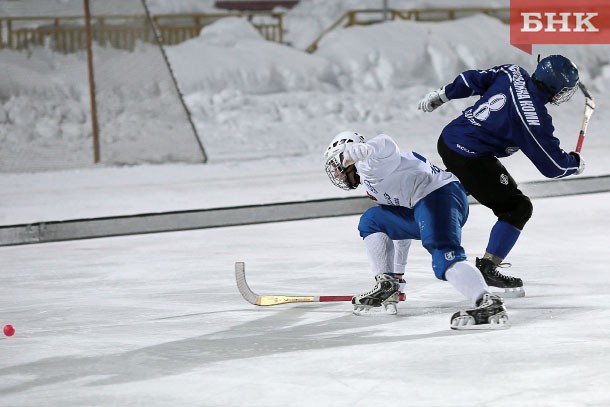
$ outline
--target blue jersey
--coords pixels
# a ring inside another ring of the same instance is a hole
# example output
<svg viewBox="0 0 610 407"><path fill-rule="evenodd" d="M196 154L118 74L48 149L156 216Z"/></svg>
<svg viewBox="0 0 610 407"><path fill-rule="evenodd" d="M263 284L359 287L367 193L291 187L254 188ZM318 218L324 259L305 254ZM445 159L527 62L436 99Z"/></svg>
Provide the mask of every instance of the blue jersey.
<svg viewBox="0 0 610 407"><path fill-rule="evenodd" d="M554 126L546 107L547 99L543 92L537 88L526 71L517 65L502 65L483 71L471 70L463 72L452 83L445 86L445 93L448 99L458 99L476 95L480 96L479 100L444 128L441 135L448 147L463 156L472 157L491 155L498 157L507 157L520 149L544 176L551 178L561 178L575 173L578 168L578 159L561 149L559 140L554 135Z"/></svg>

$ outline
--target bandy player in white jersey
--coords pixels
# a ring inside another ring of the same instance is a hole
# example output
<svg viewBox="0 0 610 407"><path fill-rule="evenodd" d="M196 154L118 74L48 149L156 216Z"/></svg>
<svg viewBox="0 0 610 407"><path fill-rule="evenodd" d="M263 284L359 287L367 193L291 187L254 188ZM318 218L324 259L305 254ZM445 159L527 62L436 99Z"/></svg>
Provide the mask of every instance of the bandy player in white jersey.
<svg viewBox="0 0 610 407"><path fill-rule="evenodd" d="M502 299L491 292L479 270L467 260L461 241L461 230L468 217L468 203L466 193L456 177L451 173L440 169L415 152L401 151L389 136L381 134L367 141L357 133L346 131L340 133L332 140L325 153L327 175L335 186L346 190L355 189L361 184L366 188L367 195L380 204L367 210L361 217L358 227L371 263L376 282L374 287L366 293L353 297L354 313L360 315L379 310L395 315L400 292L405 288L404 276L411 240L420 240L432 257L432 267L437 278L448 281L460 292L474 304L474 308L455 313L451 319L451 329L496 329L509 327L508 318Z"/></svg>

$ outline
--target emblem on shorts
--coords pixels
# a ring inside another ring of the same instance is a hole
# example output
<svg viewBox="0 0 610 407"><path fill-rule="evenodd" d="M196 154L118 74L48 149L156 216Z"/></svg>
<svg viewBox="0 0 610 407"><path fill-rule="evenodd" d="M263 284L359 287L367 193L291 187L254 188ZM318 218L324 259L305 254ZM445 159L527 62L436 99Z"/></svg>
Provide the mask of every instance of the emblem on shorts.
<svg viewBox="0 0 610 407"><path fill-rule="evenodd" d="M454 259L455 258L454 251L450 251L445 253L444 256L447 261L450 261Z"/></svg>
<svg viewBox="0 0 610 407"><path fill-rule="evenodd" d="M510 184L509 183L509 180L507 175L505 174L501 174L500 176L500 180L501 184L506 185Z"/></svg>

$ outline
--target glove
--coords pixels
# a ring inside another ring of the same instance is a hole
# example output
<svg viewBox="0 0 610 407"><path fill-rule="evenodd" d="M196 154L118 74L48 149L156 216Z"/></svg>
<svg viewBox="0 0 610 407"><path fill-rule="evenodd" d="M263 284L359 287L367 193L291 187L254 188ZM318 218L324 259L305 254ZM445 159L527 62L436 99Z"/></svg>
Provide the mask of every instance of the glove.
<svg viewBox="0 0 610 407"><path fill-rule="evenodd" d="M578 152L570 152L569 154L573 156L577 159L578 164L578 168L576 172L573 174L577 175L581 174L584 171L585 167L585 163L581 156Z"/></svg>
<svg viewBox="0 0 610 407"><path fill-rule="evenodd" d="M358 161L365 159L373 152L373 147L365 143L348 143L343 153L343 160L342 164L346 167L353 164Z"/></svg>
<svg viewBox="0 0 610 407"><path fill-rule="evenodd" d="M427 112L431 112L440 106L444 103L450 101L445 94L445 90L444 87L428 93L419 103L418 109Z"/></svg>

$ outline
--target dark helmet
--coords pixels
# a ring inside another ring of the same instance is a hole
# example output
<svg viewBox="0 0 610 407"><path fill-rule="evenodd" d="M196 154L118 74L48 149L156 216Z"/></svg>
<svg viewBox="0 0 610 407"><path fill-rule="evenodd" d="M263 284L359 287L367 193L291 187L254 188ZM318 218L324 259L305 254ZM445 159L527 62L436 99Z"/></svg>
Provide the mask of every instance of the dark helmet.
<svg viewBox="0 0 610 407"><path fill-rule="evenodd" d="M570 60L563 56L559 55L551 55L540 60L532 76L532 78L536 85L547 94L549 102L557 105L570 99L575 92L579 81L578 69Z"/></svg>

